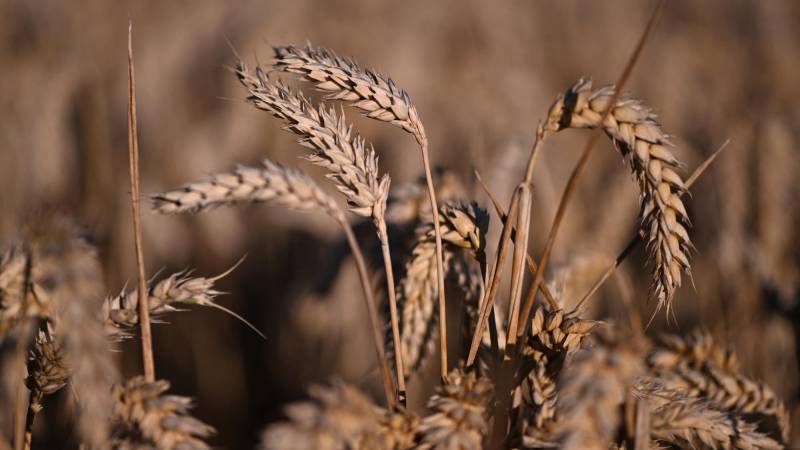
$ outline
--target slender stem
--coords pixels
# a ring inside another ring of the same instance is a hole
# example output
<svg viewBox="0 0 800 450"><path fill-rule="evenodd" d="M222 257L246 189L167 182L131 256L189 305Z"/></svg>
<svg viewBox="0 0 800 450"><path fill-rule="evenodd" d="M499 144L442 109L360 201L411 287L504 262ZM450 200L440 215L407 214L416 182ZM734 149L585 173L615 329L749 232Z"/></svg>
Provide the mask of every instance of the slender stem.
<svg viewBox="0 0 800 450"><path fill-rule="evenodd" d="M475 170L475 176L482 188L489 198L497 215L499 216L501 223L506 224L507 216L504 210L483 180L479 172ZM548 303L553 309L557 309L558 305L548 286L543 283L541 290ZM526 265L530 273L534 275L537 270L537 265L529 253L526 252ZM516 229L512 228L510 240L516 245Z"/></svg>
<svg viewBox="0 0 800 450"><path fill-rule="evenodd" d="M397 385L397 399L399 404L405 407L407 395L404 374L404 365L399 327L394 278L387 229L385 221L381 218L376 224L377 225L386 275L387 290L390 310L390 315L394 348Z"/></svg>
<svg viewBox="0 0 800 450"><path fill-rule="evenodd" d="M527 250L530 232L530 213L532 200L530 186L525 183L521 185L520 196L520 212L517 218L517 239L514 243L514 251L512 259L512 269L511 294L509 308L509 318L507 340L507 346L516 344L516 332L518 327L519 313L519 306L521 298L525 273L524 264L524 256L527 255Z"/></svg>
<svg viewBox="0 0 800 450"><path fill-rule="evenodd" d="M474 363L487 322L489 314L492 309L500 282L499 278L504 266L512 226L510 220L506 220L504 223L493 269L485 300L481 304L481 309L475 331L473 335L467 361L467 367ZM519 192L517 189L512 196L509 212L509 217L514 217L517 212L519 201Z"/></svg>
<svg viewBox="0 0 800 450"><path fill-rule="evenodd" d="M531 292L524 306L521 318L523 325L519 330L518 335L522 335L526 330L527 320L530 314L536 294L543 280L543 273L548 263L557 234L568 205L577 186L577 181L584 170L595 144L601 133L598 128L592 134L585 147L581 157L572 172L562 195L540 262L539 266L531 288ZM646 27L636 47L613 90L613 94L599 121L600 125L605 123L606 119L616 104L625 85L641 52L665 2L662 0L657 6L650 18Z"/></svg>
<svg viewBox="0 0 800 450"><path fill-rule="evenodd" d="M143 363L145 381L150 382L155 382L155 374L151 328L149 310L149 301L147 293L143 252L142 247L142 239L140 211L139 164L135 91L135 81L132 44L132 22L129 22L128 37L128 63L129 87L128 135L132 210L135 248L137 263L138 299L139 318L141 333Z"/></svg>
<svg viewBox="0 0 800 450"><path fill-rule="evenodd" d="M37 391L31 391L29 398L29 403L26 417L24 441L24 450L30 450L32 442L32 434L35 417L40 409L41 409L42 393Z"/></svg>
<svg viewBox="0 0 800 450"><path fill-rule="evenodd" d="M15 450L23 450L26 432L23 418L26 414L25 401L26 394L27 389L25 383L25 370L26 348L28 343L31 326L27 316L29 306L28 297L32 289L32 276L33 258L32 253L27 244L24 244L25 264L22 293L20 301L22 306L20 315L22 323L20 326L19 335L15 351L16 372L20 377L15 401L14 428L14 446Z"/></svg>
<svg viewBox="0 0 800 450"><path fill-rule="evenodd" d="M436 261L438 296L439 322L440 344L440 376L441 380L445 381L448 373L446 310L442 242L439 220L439 214L437 200L430 167L427 138L418 138L422 154L424 168L429 195L433 218L435 236L436 252Z"/></svg>
<svg viewBox="0 0 800 450"><path fill-rule="evenodd" d="M378 361L382 376L387 403L390 409L396 408L396 405L390 370L388 364L383 342L383 338L378 314L370 284L369 277L362 252L350 226L343 214L338 214L336 219L343 229L355 260L362 288L371 326L373 333Z"/></svg>

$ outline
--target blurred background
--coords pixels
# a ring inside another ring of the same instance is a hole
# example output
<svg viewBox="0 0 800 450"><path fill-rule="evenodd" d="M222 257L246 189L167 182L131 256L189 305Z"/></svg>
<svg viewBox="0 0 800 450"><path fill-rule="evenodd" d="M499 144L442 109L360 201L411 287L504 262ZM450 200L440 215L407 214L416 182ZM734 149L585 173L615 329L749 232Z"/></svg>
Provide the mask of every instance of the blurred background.
<svg viewBox="0 0 800 450"><path fill-rule="evenodd" d="M20 0L1 0L0 5L0 245L17 238L28 216L52 208L74 215L90 229L102 255L107 293L115 293L136 279L128 192L126 44L128 19L133 21L143 193L154 193L267 157L307 170L322 181L321 172L298 158L304 152L270 116L244 103L244 92L226 66L236 62L228 40L249 64L270 63L271 45L312 42L389 75L411 95L429 132L433 163L444 169L454 197L489 203L473 181L476 168L504 204L522 174L536 126L557 94L585 75L604 85L617 79L655 3L631 1L369 1L111 2L90 0L78 3ZM697 252L692 265L693 283L687 280L675 299L677 325L658 314L648 332L706 330L738 352L746 374L770 383L799 417L798 365L800 330L800 243L799 140L800 2L672 0L668 4L627 88L655 110L689 171L729 138L730 144L694 187L688 205ZM282 417L282 404L302 397L308 384L340 377L378 394L380 387L355 270L338 229L325 217L254 206L184 216L159 216L145 210L143 226L148 273L165 275L187 267L206 277L222 272L246 254L245 262L219 284L227 294L218 301L245 316L268 335L265 341L226 314L201 308L168 316L169 325L155 325L156 375L172 382L172 392L196 398L196 416L219 430L212 444L224 449L252 448L264 424ZM567 299L579 297L636 232L638 204L635 183L610 143L601 141L582 179L556 243L550 279L562 285ZM532 252L538 258L566 180L588 134L569 130L549 139L536 169ZM649 319L655 304L647 300L649 271L639 248L592 302L594 316L625 320L633 313ZM347 117L375 147L395 189L417 182L421 172L418 151L409 135L346 110ZM75 435L67 415L49 406L37 426L35 448L73 448ZM123 343L118 359L126 378L140 372L139 341ZM409 381L412 407L420 408L427 394L423 379L437 371L434 357L428 375ZM356 227L364 246L377 252L370 223ZM64 390L47 401L68 407L69 393ZM499 227L494 216L490 231L495 237Z"/></svg>

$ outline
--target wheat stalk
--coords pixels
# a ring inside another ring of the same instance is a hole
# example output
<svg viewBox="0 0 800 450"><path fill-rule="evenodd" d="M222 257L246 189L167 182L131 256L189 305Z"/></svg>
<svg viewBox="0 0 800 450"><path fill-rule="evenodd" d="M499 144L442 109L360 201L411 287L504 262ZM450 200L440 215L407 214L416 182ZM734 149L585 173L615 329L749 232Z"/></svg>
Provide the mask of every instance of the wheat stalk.
<svg viewBox="0 0 800 450"><path fill-rule="evenodd" d="M308 45L303 50L293 46L274 47L275 62L274 67L279 70L302 75L319 89L328 93L327 99L344 101L359 109L371 118L392 124L412 134L420 147L426 179L433 220L435 236L437 283L440 315L440 375L443 380L447 375L447 349L444 278L444 262L441 233L439 227L439 210L429 161L428 142L424 127L418 114L407 93L397 87L393 81L374 71L363 69L351 59L340 57L328 50L316 48Z"/></svg>
<svg viewBox="0 0 800 450"><path fill-rule="evenodd" d="M670 142L653 113L638 100L624 97L611 106L614 88L610 86L593 89L591 80L581 79L556 100L549 110L546 126L548 130L557 131L569 128L602 128L615 144L625 158L629 159L632 171L638 182L641 199L640 225L647 234L647 245L655 267L653 277L653 292L658 301L658 308L666 305L669 311L674 293L681 284L681 273L690 271L689 255L692 246L687 230L689 220L681 196L686 189L685 183L678 173L678 167L682 165L669 149ZM610 111L603 122L603 112Z"/></svg>
<svg viewBox="0 0 800 450"><path fill-rule="evenodd" d="M116 385L113 390L114 403L112 417L112 437L106 448L113 450L129 450L151 448L178 450L207 450L211 448L203 441L214 433L213 428L189 415L189 410L192 406L192 400L186 397L164 394L169 388L169 383L163 379L148 383L143 377L135 377L120 385Z"/></svg>
<svg viewBox="0 0 800 450"><path fill-rule="evenodd" d="M195 212L215 206L257 202L268 202L273 205L306 211L314 210L323 211L332 218L342 227L355 259L373 334L374 341L385 392L390 407L395 408L395 398L383 343L377 310L363 256L352 230L343 213L333 199L326 194L303 172L283 167L269 160L264 160L262 168L239 167L232 173L211 175L210 180L184 185L181 189L153 196L155 210L162 213Z"/></svg>

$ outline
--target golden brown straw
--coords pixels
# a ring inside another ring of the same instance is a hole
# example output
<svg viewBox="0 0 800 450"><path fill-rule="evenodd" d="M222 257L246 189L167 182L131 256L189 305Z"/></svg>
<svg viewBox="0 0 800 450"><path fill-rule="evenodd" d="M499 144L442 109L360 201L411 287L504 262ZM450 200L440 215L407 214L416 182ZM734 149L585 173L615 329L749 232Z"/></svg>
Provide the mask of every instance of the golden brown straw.
<svg viewBox="0 0 800 450"><path fill-rule="evenodd" d="M137 264L138 301L142 344L142 354L145 380L151 383L155 381L155 371L153 353L151 327L149 314L148 297L146 293L146 283L142 239L140 212L139 164L136 112L135 83L132 43L132 21L129 21L128 38L128 93L129 99L128 122L129 166L130 172L132 211L134 234L134 240Z"/></svg>

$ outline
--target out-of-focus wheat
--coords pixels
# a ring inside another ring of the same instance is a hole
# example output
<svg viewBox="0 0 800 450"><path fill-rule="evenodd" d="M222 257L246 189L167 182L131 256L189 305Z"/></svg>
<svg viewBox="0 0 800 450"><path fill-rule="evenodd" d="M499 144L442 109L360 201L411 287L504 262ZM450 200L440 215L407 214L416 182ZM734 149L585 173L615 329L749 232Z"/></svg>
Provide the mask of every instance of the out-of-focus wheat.
<svg viewBox="0 0 800 450"><path fill-rule="evenodd" d="M167 450L206 450L210 448L204 441L214 433L214 429L191 416L189 412L192 406L192 400L186 397L164 394L169 388L169 383L163 379L149 384L141 377L134 377L123 384L115 386L113 391L112 437L105 449L114 450L162 449Z"/></svg>

